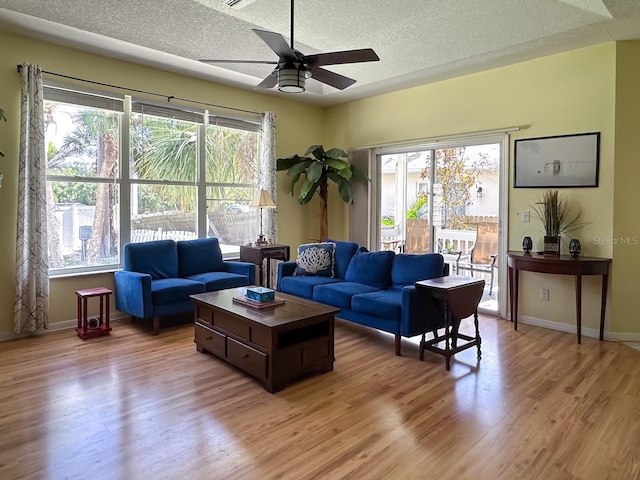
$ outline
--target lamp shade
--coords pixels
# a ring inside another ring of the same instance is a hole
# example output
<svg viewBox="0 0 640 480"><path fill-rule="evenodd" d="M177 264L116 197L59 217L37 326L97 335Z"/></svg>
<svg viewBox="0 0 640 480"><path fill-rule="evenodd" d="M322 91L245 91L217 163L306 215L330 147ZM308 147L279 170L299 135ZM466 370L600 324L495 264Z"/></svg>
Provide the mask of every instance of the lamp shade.
<svg viewBox="0 0 640 480"><path fill-rule="evenodd" d="M301 93L305 91L305 86L306 80L309 76L307 71L298 67L291 65L287 65L278 71L278 89L283 92L288 93Z"/></svg>
<svg viewBox="0 0 640 480"><path fill-rule="evenodd" d="M255 194L249 206L257 208L275 208L276 206L270 195L268 191L264 189L259 189Z"/></svg>

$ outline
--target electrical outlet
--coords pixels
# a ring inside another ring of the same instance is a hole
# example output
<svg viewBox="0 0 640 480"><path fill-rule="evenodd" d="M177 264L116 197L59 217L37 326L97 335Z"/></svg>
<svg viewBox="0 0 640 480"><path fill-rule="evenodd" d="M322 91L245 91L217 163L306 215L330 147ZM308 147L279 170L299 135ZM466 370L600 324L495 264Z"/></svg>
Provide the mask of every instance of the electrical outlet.
<svg viewBox="0 0 640 480"><path fill-rule="evenodd" d="M526 210L524 211L522 211L522 222L530 222L530 211Z"/></svg>
<svg viewBox="0 0 640 480"><path fill-rule="evenodd" d="M549 290L547 289L540 289L540 300L543 301L549 301Z"/></svg>

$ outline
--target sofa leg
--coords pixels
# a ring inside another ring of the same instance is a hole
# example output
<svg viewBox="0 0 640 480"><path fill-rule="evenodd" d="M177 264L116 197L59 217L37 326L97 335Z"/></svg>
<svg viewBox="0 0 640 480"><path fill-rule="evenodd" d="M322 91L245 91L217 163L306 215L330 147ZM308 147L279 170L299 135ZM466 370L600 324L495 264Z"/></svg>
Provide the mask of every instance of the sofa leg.
<svg viewBox="0 0 640 480"><path fill-rule="evenodd" d="M401 354L401 336L397 334L395 336L395 354L396 356L400 356Z"/></svg>
<svg viewBox="0 0 640 480"><path fill-rule="evenodd" d="M153 329L154 335L158 335L159 333L160 325L160 321L159 317L154 317L153 320Z"/></svg>

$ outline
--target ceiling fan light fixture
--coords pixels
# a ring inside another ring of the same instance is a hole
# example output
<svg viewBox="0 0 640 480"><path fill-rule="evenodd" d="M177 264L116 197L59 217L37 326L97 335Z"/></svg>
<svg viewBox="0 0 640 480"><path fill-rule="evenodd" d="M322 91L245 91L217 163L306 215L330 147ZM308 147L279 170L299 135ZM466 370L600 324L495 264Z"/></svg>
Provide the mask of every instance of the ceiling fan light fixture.
<svg viewBox="0 0 640 480"><path fill-rule="evenodd" d="M310 72L303 68L299 68L295 66L285 66L278 71L278 90L285 93L301 93L305 91L306 79L310 77Z"/></svg>

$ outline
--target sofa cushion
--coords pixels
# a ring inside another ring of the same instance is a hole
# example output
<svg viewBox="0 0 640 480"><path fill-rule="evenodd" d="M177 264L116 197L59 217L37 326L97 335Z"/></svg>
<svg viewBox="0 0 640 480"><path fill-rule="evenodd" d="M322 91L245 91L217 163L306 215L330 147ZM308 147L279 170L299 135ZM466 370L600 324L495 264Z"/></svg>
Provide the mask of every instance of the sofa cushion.
<svg viewBox="0 0 640 480"><path fill-rule="evenodd" d="M334 277L334 257L335 243L324 242L326 243L303 244L299 246L294 275L299 276L304 276L308 275L328 277Z"/></svg>
<svg viewBox="0 0 640 480"><path fill-rule="evenodd" d="M152 300L154 305L170 304L188 299L189 295L206 292L204 283L194 281L182 278L168 278L155 280L151 282Z"/></svg>
<svg viewBox="0 0 640 480"><path fill-rule="evenodd" d="M124 263L123 261L124 270L145 273L151 275L152 280L177 277L178 275L178 256L176 244L173 240L161 240L155 241L136 243L130 243L125 245L123 250Z"/></svg>
<svg viewBox="0 0 640 480"><path fill-rule="evenodd" d="M209 272L215 272L223 270L223 260L218 238L203 238L194 240L182 241L177 242L177 246L179 265L179 277L188 277L192 275Z"/></svg>
<svg viewBox="0 0 640 480"><path fill-rule="evenodd" d="M318 285L329 284L341 282L345 281L337 278L310 276L287 276L280 279L278 287L281 292L309 299L312 299L314 287Z"/></svg>
<svg viewBox="0 0 640 480"><path fill-rule="evenodd" d="M414 285L416 281L439 277L443 275L444 257L439 254L399 254L395 256L391 270L391 276L392 288L396 288L400 289L405 286Z"/></svg>
<svg viewBox="0 0 640 480"><path fill-rule="evenodd" d="M380 289L384 289L388 288L391 282L391 269L395 253L391 251L379 251L377 252L357 252L352 258L347 269L345 277L346 281L366 284Z"/></svg>
<svg viewBox="0 0 640 480"><path fill-rule="evenodd" d="M344 279L349 264L351 259L358 249L358 244L354 242L343 241L328 239L326 241L336 244L334 255L334 264L335 276L339 278Z"/></svg>
<svg viewBox="0 0 640 480"><path fill-rule="evenodd" d="M205 288L207 292L225 289L245 286L249 285L248 278L244 275L225 272L209 272L188 276L187 279L203 283L205 284Z"/></svg>
<svg viewBox="0 0 640 480"><path fill-rule="evenodd" d="M395 320L399 322L401 318L402 294L402 290L394 289L389 289L368 293L354 295L351 302L351 309L361 313L383 318Z"/></svg>
<svg viewBox="0 0 640 480"><path fill-rule="evenodd" d="M351 309L351 300L354 295L376 291L378 288L362 283L358 283L345 281L340 283L332 284L318 285L313 290L313 300L343 309Z"/></svg>

